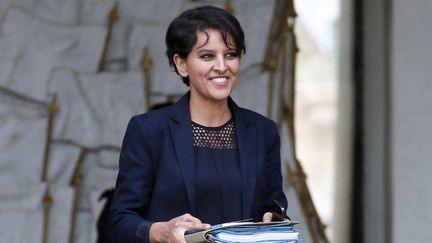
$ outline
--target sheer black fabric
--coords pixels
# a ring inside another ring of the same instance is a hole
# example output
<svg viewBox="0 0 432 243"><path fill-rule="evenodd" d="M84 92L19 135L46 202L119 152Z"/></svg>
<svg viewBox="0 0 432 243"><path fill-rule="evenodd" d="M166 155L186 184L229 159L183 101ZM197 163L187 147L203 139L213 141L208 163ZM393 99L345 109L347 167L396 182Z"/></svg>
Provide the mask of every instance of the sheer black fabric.
<svg viewBox="0 0 432 243"><path fill-rule="evenodd" d="M197 194L198 216L204 223L216 224L238 220L242 219L242 201L241 170L239 160L236 140L234 119L232 119L225 124L219 127L206 127L192 122L194 145L196 166L197 178Z"/></svg>

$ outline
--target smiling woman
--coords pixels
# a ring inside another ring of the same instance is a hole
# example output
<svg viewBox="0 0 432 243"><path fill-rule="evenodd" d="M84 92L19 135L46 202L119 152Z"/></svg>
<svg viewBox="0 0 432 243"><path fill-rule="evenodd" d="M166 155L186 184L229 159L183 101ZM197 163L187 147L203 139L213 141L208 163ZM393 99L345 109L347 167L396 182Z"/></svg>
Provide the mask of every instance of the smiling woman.
<svg viewBox="0 0 432 243"><path fill-rule="evenodd" d="M192 120L207 126L217 126L225 123L230 116L230 111L226 105L226 101L232 90L235 84L239 70L240 58L235 51L235 46L229 38L225 44L221 33L218 30L210 29L205 32L201 31L197 33L197 41L188 57L184 59L177 54L174 55L174 61L178 71L182 77L189 77L189 83L191 92L190 103ZM200 110L207 105L207 111L212 113L217 110L223 109L225 114L219 121L213 119L209 116L200 116ZM202 118L210 118L205 120Z"/></svg>
<svg viewBox="0 0 432 243"><path fill-rule="evenodd" d="M207 6L186 11L172 21L166 33L167 56L171 66L190 89L178 102L173 105L133 117L130 121L123 142L119 164L119 172L110 214L109 237L113 242L186 242L184 236L185 231L193 229L207 229L213 224L252 218L256 221L271 221L275 202L283 208L287 208L287 201L282 188L280 152L280 142L276 123L252 111L237 106L230 96L239 72L241 54L245 53L244 36L243 31L237 19L223 9Z"/></svg>

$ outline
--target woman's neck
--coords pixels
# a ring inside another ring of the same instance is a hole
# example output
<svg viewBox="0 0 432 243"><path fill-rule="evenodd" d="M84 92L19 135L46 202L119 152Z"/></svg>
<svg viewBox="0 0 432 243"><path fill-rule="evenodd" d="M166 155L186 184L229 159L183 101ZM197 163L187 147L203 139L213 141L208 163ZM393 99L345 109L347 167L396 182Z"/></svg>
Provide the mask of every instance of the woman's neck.
<svg viewBox="0 0 432 243"><path fill-rule="evenodd" d="M211 127L215 127L220 126L226 123L231 117L231 112L228 106L227 100L222 101L218 102L194 102L191 98L189 105L191 116L192 121L201 125Z"/></svg>

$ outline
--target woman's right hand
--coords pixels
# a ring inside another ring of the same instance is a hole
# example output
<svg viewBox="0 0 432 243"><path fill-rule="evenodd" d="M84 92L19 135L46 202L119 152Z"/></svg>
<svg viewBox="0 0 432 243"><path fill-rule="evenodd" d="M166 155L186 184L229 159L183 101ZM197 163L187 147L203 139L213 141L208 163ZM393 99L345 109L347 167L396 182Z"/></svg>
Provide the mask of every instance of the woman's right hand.
<svg viewBox="0 0 432 243"><path fill-rule="evenodd" d="M178 217L174 218L167 222L157 222L153 224L150 228L149 233L149 243L186 243L184 235L185 231L193 229L202 230L210 229L211 226L208 224L203 224L199 219L194 217L189 214L185 214Z"/></svg>

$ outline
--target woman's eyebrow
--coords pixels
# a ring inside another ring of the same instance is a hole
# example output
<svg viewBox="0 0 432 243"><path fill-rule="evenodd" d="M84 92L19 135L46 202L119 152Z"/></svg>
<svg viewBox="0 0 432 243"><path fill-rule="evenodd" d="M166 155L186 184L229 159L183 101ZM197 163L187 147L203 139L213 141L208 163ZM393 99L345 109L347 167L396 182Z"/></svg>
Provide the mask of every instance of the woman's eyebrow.
<svg viewBox="0 0 432 243"><path fill-rule="evenodd" d="M209 49L204 49L198 50L197 48L197 52L199 53L208 52L213 52L213 50Z"/></svg>

